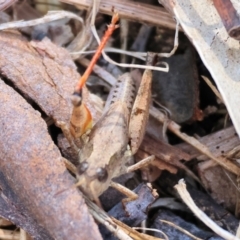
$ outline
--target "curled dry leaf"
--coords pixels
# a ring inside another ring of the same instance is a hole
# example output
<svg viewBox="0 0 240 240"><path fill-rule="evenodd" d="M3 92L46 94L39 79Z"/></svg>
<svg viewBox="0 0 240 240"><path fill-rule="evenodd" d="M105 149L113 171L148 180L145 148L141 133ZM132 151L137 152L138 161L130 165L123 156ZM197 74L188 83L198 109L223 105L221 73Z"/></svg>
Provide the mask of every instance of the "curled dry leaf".
<svg viewBox="0 0 240 240"><path fill-rule="evenodd" d="M18 34L7 32L0 32L0 69L1 73L16 85L17 88L31 99L33 99L47 115L58 121L69 122L71 110L70 91L73 92L74 86L79 76L73 63L65 50L59 51L60 48L58 48L53 44L49 40L45 39L41 42L28 42L25 38Z"/></svg>
<svg viewBox="0 0 240 240"><path fill-rule="evenodd" d="M20 209L24 209L41 226L48 231L51 236L55 239L69 239L70 234L72 239L101 239L100 235L94 222L88 211L80 194L76 188L69 189L74 183L73 179L66 169L60 153L48 134L46 123L40 118L40 114L36 111L16 92L2 81L0 81L0 89L1 93L0 98L0 109L1 113L0 122L1 127L0 140L0 165L1 177L0 179L2 194L7 194L7 190L6 186L12 190L14 196L10 196L12 202L19 204ZM70 189L59 194L59 191Z"/></svg>

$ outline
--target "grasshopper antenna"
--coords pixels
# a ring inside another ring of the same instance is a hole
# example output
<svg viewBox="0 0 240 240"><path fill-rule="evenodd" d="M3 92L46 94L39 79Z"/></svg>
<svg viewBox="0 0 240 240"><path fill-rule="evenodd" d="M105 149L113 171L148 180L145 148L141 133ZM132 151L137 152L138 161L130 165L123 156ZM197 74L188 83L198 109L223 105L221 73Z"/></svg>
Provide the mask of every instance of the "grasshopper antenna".
<svg viewBox="0 0 240 240"><path fill-rule="evenodd" d="M92 71L94 66L99 58L108 40L112 34L114 30L118 27L116 23L118 22L119 18L118 12L114 12L111 22L100 43L91 61L86 70L82 76L79 80L76 86L73 94L71 99L74 107L73 106L72 116L70 122L70 129L71 133L74 138L78 138L79 137L92 127L92 118L91 114L89 110L85 105L82 100L82 90L88 78Z"/></svg>
<svg viewBox="0 0 240 240"><path fill-rule="evenodd" d="M75 88L74 95L78 95L81 99L81 91L83 86L86 82L93 69L93 68L100 56L102 51L104 48L108 40L112 34L113 32L118 26L116 25L119 19L119 16L117 12L114 12L114 13L112 17L111 23L112 24L108 25L108 28L103 37L89 65L83 75L79 80Z"/></svg>

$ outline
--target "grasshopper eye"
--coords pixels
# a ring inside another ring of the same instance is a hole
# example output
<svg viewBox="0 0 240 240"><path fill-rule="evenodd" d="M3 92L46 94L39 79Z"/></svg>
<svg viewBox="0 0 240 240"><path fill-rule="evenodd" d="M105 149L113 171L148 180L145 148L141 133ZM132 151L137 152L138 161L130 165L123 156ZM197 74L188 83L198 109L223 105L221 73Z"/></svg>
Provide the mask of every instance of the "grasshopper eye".
<svg viewBox="0 0 240 240"><path fill-rule="evenodd" d="M78 165L77 170L77 171L79 175L83 174L88 168L88 164L85 160L84 162L82 162Z"/></svg>
<svg viewBox="0 0 240 240"><path fill-rule="evenodd" d="M107 180L108 174L107 170L104 168L98 168L96 172L97 174L98 180L101 182L105 182Z"/></svg>

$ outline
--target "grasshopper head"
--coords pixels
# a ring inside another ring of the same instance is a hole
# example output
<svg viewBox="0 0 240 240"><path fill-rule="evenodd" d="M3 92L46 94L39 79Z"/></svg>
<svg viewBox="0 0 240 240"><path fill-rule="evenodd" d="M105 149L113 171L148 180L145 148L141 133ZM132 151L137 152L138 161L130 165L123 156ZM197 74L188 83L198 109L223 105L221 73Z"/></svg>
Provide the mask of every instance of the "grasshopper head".
<svg viewBox="0 0 240 240"><path fill-rule="evenodd" d="M98 198L102 193L104 191L108 188L110 180L108 178L108 172L107 168L99 167L89 167L89 163L86 161L80 163L77 169L77 176L78 182L76 185L80 187L80 188L87 196L93 200L98 201Z"/></svg>

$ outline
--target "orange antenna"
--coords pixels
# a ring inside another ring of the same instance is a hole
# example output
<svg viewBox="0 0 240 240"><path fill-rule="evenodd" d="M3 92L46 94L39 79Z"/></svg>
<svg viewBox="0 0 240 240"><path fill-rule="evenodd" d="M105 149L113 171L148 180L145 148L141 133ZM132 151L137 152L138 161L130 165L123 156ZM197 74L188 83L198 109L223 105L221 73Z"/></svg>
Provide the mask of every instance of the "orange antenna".
<svg viewBox="0 0 240 240"><path fill-rule="evenodd" d="M86 82L88 78L91 73L93 68L100 56L102 51L113 32L117 27L117 25L116 24L119 19L119 16L117 12L114 12L113 16L112 17L111 24L109 25L107 30L102 38L100 43L91 61L86 70L82 76L79 80L75 88L74 95L79 95L81 98L81 90L83 86Z"/></svg>

